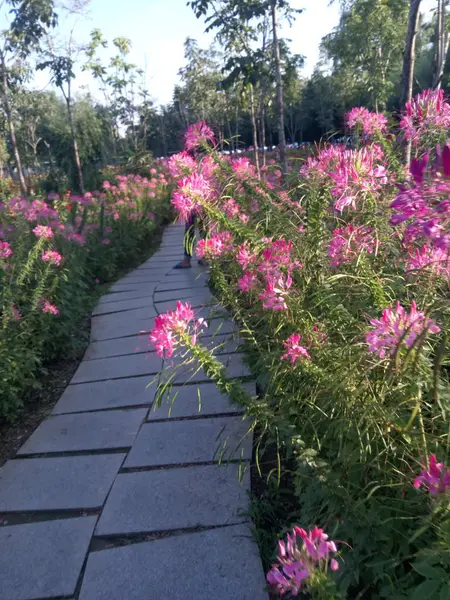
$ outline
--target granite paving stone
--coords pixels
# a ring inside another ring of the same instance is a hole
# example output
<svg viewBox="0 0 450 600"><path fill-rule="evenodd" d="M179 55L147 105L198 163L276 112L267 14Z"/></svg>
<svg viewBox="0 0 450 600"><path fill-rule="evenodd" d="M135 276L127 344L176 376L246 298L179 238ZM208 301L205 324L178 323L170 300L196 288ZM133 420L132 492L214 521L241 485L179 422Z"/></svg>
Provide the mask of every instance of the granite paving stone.
<svg viewBox="0 0 450 600"><path fill-rule="evenodd" d="M127 312L138 308L153 307L153 302L152 295L140 298L132 299L126 299L119 301L105 303L105 302L99 303L92 314L95 316L106 314L113 314L119 312Z"/></svg>
<svg viewBox="0 0 450 600"><path fill-rule="evenodd" d="M159 291L159 289L155 290L154 299L155 303L158 303L168 301L175 301L180 300L190 302L190 298L207 297L211 297L211 293L206 286L202 286L198 288L189 288L182 290L177 290Z"/></svg>
<svg viewBox="0 0 450 600"><path fill-rule="evenodd" d="M132 290L128 291L118 292L109 293L103 296L99 302L99 305L112 304L126 300L143 299L152 299L155 291L154 286L148 290L141 291L139 290Z"/></svg>
<svg viewBox="0 0 450 600"><path fill-rule="evenodd" d="M268 594L264 591L265 585L264 574L257 546L252 539L250 528L245 525L237 525L203 532L188 534L91 553L89 557L79 600L176 600L268 600Z"/></svg>
<svg viewBox="0 0 450 600"><path fill-rule="evenodd" d="M242 360L242 354L236 353L235 354L225 355L217 355L217 359L225 366L228 377L238 379L251 376L251 373L248 367ZM211 379L204 373L203 369L198 367L198 363L188 364L177 369L177 372L172 381L174 383L208 381ZM176 364L182 362L182 358L172 358L166 360L164 363L165 368L170 368L171 364L175 365Z"/></svg>
<svg viewBox="0 0 450 600"><path fill-rule="evenodd" d="M96 342L91 342L84 355L83 360L91 360L110 357L128 355L134 355L138 353L148 352L154 350L150 343L148 334L127 337Z"/></svg>
<svg viewBox="0 0 450 600"><path fill-rule="evenodd" d="M244 410L237 406L231 404L227 396L220 393L220 392L214 383L203 383L195 385L173 386L168 395L163 397L160 407L155 404L148 414L148 420L151 421L161 419L174 419L183 417L202 416L238 412ZM255 382L248 382L243 384L243 388L254 396L256 392Z"/></svg>
<svg viewBox="0 0 450 600"><path fill-rule="evenodd" d="M220 417L183 421L170 421L149 423L142 426L123 467L139 467L197 463L214 461L219 462L234 459L250 460L252 452L252 438L248 435L249 424L240 417Z"/></svg>
<svg viewBox="0 0 450 600"><path fill-rule="evenodd" d="M155 310L154 314L144 318L129 317L125 315L105 315L91 318L91 341L99 341L137 335L141 333L148 333L153 326L153 319L157 314Z"/></svg>
<svg viewBox="0 0 450 600"><path fill-rule="evenodd" d="M195 290L208 288L206 282L202 280L197 282L195 281L193 282L187 281L185 286L184 284L176 281L172 281L165 279L160 282L157 287L155 292L160 292L178 290L178 291Z"/></svg>
<svg viewBox="0 0 450 600"><path fill-rule="evenodd" d="M119 410L59 415L49 417L40 425L18 452L18 455L43 453L96 450L131 447L141 424L147 414L147 409L132 409L130 410Z"/></svg>
<svg viewBox="0 0 450 600"><path fill-rule="evenodd" d="M141 291L139 292L146 291L153 292L155 286L159 285L159 281L147 282L124 282L123 280L119 280L119 281L113 284L109 289L109 293L124 292Z"/></svg>
<svg viewBox="0 0 450 600"><path fill-rule="evenodd" d="M53 414L61 414L119 408L128 406L151 405L153 401L156 387L156 382L152 384L153 377L144 376L74 385L68 386L53 410Z"/></svg>
<svg viewBox="0 0 450 600"><path fill-rule="evenodd" d="M73 595L75 590L96 521L96 517L77 518L17 525L0 528L0 599L5 600L31 600Z"/></svg>
<svg viewBox="0 0 450 600"><path fill-rule="evenodd" d="M121 454L87 456L19 459L8 461L0 470L0 512L39 511L98 508L102 506L114 479L117 474L126 455Z"/></svg>
<svg viewBox="0 0 450 600"><path fill-rule="evenodd" d="M137 532L152 532L203 526L223 525L243 522L246 518L240 514L248 509L249 470L245 471L241 482L239 482L239 466L233 463L226 465L212 465L165 469L119 474L114 483L96 529L96 535L122 534Z"/></svg>
<svg viewBox="0 0 450 600"><path fill-rule="evenodd" d="M98 359L94 361L82 361L75 374L70 384L84 383L88 382L137 376L142 375L152 375L156 374L161 370L162 364L162 359L154 352L148 352L146 353Z"/></svg>

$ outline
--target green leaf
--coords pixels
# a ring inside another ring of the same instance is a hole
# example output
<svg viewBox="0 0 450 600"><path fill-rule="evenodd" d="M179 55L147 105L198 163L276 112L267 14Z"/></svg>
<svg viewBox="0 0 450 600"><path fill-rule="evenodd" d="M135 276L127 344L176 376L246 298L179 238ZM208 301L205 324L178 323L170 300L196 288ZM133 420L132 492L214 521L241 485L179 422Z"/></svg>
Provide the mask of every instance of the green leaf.
<svg viewBox="0 0 450 600"><path fill-rule="evenodd" d="M435 599L437 590L441 587L441 581L432 579L427 581L426 581L419 585L411 597L411 600L420 600Z"/></svg>
<svg viewBox="0 0 450 600"><path fill-rule="evenodd" d="M428 579L435 579L440 580L438 579L446 578L446 574L443 570L436 568L424 562L413 563L412 565L415 571L424 577Z"/></svg>
<svg viewBox="0 0 450 600"><path fill-rule="evenodd" d="M441 589L440 593L439 600L450 600L450 583L445 583Z"/></svg>

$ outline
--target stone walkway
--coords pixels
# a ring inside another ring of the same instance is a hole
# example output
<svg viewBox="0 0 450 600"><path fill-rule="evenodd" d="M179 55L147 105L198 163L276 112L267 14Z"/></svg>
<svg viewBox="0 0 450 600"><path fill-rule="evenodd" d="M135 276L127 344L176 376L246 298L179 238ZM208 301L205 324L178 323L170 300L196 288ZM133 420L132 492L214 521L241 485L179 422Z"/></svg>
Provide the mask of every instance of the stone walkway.
<svg viewBox="0 0 450 600"><path fill-rule="evenodd" d="M199 266L185 272L171 269L180 257L184 228L175 224L166 230L160 250L147 262L112 286L110 293L102 298L92 317L91 343L78 370L48 419L43 422L18 452L0 471L0 600L62 599L109 600L268 600L257 546L252 542L248 519L243 515L248 507L249 470L245 468L241 485L238 476L251 458L252 439L245 436L247 428L236 408L200 372L181 372L176 379L178 395L172 405L165 403L154 411L152 407L158 376L171 368L149 349L146 332L152 325L154 316L175 306L177 299L187 299L202 314L212 316L205 341L223 344L219 353L230 374L240 378L250 375L237 352L233 322L215 315L205 273ZM232 459L228 464L217 465L222 454ZM251 391L255 384L246 383Z"/></svg>

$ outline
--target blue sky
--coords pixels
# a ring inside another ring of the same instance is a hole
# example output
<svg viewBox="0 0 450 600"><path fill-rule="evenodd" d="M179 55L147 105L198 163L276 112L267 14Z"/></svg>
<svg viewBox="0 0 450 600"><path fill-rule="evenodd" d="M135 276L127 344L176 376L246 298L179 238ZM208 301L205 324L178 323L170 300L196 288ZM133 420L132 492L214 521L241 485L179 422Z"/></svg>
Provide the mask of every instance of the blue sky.
<svg viewBox="0 0 450 600"><path fill-rule="evenodd" d="M208 47L212 41L212 34L204 34L205 25L203 20L197 20L192 10L186 4L186 0L90 0L87 17L78 18L74 30L74 36L78 43L88 42L90 31L94 28L99 28L103 33L105 38L111 41L114 37L128 37L132 42L131 60L136 64L145 68L149 91L157 104L171 101L173 86L178 81L177 72L184 63L183 44L187 36L197 39L202 47ZM311 74L319 58L319 46L322 37L328 33L337 25L339 17L339 1L335 0L330 6L330 0L291 0L291 5L295 8L303 8L304 12L298 16L293 26L283 26L282 35L291 40L292 51L304 55L307 59L302 73L306 76ZM97 87L89 75L78 71L77 76L76 87L98 94ZM35 79L35 86L42 89L48 85L48 74L38 73ZM62 18L60 22L61 35L68 34L73 25L73 21ZM421 9L426 12L435 1L431 0L423 0Z"/></svg>
<svg viewBox="0 0 450 600"><path fill-rule="evenodd" d="M173 87L178 78L177 73L184 62L183 45L185 38L189 36L198 40L201 46L208 47L212 41L212 34L204 34L205 25L203 20L197 20L191 8L186 5L186 0L91 0L87 17L78 19L74 31L74 38L81 43L88 40L90 31L95 27L100 29L108 41L120 36L131 39L133 46L130 60L146 69L149 90L157 104L171 101ZM283 27L283 36L292 39L291 46L293 51L306 56L305 75L312 73L319 56L319 46L321 38L337 24L339 12L337 0L329 7L329 0L293 0L291 5L297 8L309 6L298 18L292 27ZM77 86L95 93L96 87L87 73L78 73ZM48 77L39 72L36 77L37 87L44 87L48 82ZM69 23L61 20L61 29L70 31Z"/></svg>

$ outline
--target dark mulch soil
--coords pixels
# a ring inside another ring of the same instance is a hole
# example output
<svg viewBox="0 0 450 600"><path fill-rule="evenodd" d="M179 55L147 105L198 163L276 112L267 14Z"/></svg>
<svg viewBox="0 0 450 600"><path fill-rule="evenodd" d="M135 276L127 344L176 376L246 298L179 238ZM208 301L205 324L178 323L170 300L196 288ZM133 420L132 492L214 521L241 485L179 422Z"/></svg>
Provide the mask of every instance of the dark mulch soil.
<svg viewBox="0 0 450 600"><path fill-rule="evenodd" d="M47 374L40 379L41 388L32 392L25 402L16 419L11 423L0 423L0 466L13 457L26 440L46 417L50 414L54 406L69 383L83 357L84 349L79 356L70 360L63 360L56 363L47 368ZM85 327L89 327L89 319L87 319Z"/></svg>

